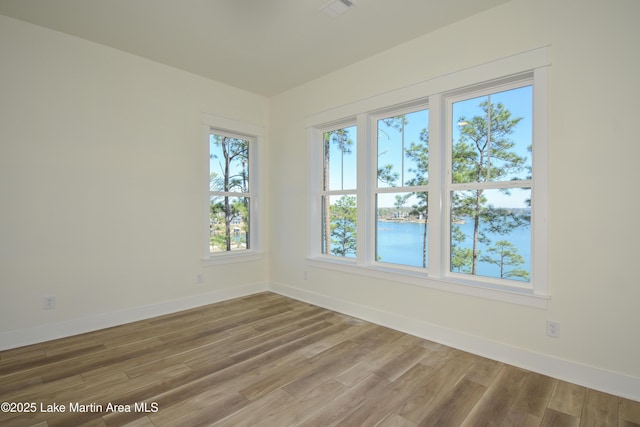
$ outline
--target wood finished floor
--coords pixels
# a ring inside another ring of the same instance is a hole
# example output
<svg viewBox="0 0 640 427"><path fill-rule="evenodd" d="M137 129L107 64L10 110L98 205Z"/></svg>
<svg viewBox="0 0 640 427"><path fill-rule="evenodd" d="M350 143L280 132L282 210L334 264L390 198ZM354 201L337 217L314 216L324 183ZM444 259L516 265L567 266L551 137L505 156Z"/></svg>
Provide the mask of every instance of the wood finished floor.
<svg viewBox="0 0 640 427"><path fill-rule="evenodd" d="M0 426L199 426L407 426L640 426L640 403L607 394L506 365L275 294L264 293L87 334L0 352L0 402L38 405L34 413L0 413ZM108 412L110 404L130 405L131 412ZM41 412L54 403L66 408L66 413ZM149 412L139 411L144 403Z"/></svg>

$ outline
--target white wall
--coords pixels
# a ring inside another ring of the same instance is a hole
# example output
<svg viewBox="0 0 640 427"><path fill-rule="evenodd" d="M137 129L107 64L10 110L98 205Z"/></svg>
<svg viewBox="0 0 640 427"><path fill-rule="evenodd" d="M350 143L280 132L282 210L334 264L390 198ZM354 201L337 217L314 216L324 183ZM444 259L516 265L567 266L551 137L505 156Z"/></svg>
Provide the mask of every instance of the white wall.
<svg viewBox="0 0 640 427"><path fill-rule="evenodd" d="M272 203L271 230L302 230L310 228L305 215L308 196L308 158L305 116L545 45L551 45L549 105L549 286L552 297L548 309L531 308L374 278L321 269L306 260L307 238L301 233L274 232L270 247L270 277L273 290L386 324L465 349L610 392L640 399L640 278L636 268L640 230L634 225L640 205L637 195L637 162L640 157L640 140L635 124L640 116L640 52L638 48L640 3L632 0L598 1L513 0L509 3L420 38L271 99L271 177ZM546 319L561 321L561 338L546 337Z"/></svg>
<svg viewBox="0 0 640 427"><path fill-rule="evenodd" d="M202 268L204 192L202 112L216 115L266 128L268 99L230 87L103 46L0 16L0 323L0 349L43 340L243 294L266 287L267 257L247 264ZM43 311L43 296L56 295L56 309ZM204 284L196 284L198 274L203 274Z"/></svg>

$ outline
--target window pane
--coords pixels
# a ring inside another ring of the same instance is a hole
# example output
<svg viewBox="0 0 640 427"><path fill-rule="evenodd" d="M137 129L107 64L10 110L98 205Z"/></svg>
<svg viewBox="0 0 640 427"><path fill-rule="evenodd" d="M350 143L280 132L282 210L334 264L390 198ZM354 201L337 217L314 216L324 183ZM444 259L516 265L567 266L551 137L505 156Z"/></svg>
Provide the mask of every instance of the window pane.
<svg viewBox="0 0 640 427"><path fill-rule="evenodd" d="M402 186L426 185L428 178L428 110L421 110L415 112L386 118L378 120L377 128L378 154L377 166L378 188Z"/></svg>
<svg viewBox="0 0 640 427"><path fill-rule="evenodd" d="M484 190L452 191L451 232L451 271L474 275L529 282L530 277L531 241L531 211L530 207L531 189L519 189L499 190Z"/></svg>
<svg viewBox="0 0 640 427"><path fill-rule="evenodd" d="M335 190L356 189L357 155L356 148L357 132L357 128L354 126L330 131L323 134L323 191Z"/></svg>
<svg viewBox="0 0 640 427"><path fill-rule="evenodd" d="M356 257L357 235L357 204L355 195L344 195L342 196L324 196L322 199L323 214L322 229L322 253L338 256L347 257Z"/></svg>
<svg viewBox="0 0 640 427"><path fill-rule="evenodd" d="M452 103L452 178L454 183L489 182L519 180L529 179L531 174L532 125L532 86L519 88Z"/></svg>
<svg viewBox="0 0 640 427"><path fill-rule="evenodd" d="M233 138L215 134L210 134L210 191L231 192L236 192L249 193L249 142L246 140Z"/></svg>
<svg viewBox="0 0 640 427"><path fill-rule="evenodd" d="M250 198L244 197L210 196L210 253L219 252L245 250L250 248L249 227L249 214Z"/></svg>
<svg viewBox="0 0 640 427"><path fill-rule="evenodd" d="M376 261L385 262L425 268L428 266L427 250L428 246L427 213L427 193L391 193L377 194L376 199L377 214L376 223Z"/></svg>

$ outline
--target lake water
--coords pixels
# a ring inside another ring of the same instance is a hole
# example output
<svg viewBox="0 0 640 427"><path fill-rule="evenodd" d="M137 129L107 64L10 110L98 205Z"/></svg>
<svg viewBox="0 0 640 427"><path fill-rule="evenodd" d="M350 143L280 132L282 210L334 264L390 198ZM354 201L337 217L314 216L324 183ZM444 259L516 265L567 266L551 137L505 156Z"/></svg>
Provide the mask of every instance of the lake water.
<svg viewBox="0 0 640 427"><path fill-rule="evenodd" d="M378 250L379 261L419 267L422 267L423 224L411 222L384 222L380 221L377 228ZM530 240L530 227L523 227L514 231L508 236L486 233L493 243L502 240L508 240L517 248L518 252L524 259L524 263L519 268L530 272L530 255L531 249ZM478 262L478 274L483 276L496 277L500 275L499 267L488 263ZM461 246L472 248L473 223L467 220L464 224L460 224L461 229L468 238ZM479 249L481 253L487 254L488 245L480 243ZM507 267L511 270L516 267Z"/></svg>

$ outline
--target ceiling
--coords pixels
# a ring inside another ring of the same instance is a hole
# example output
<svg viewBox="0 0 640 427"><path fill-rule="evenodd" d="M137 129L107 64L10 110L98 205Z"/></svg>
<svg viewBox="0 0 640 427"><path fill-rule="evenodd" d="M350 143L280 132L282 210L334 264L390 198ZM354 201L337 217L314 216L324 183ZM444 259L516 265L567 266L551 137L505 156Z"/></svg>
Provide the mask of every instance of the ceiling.
<svg viewBox="0 0 640 427"><path fill-rule="evenodd" d="M452 23L508 1L504 0L354 0L354 6L339 16L329 16L320 10L331 0L0 0L0 14L46 27L118 49L264 96L272 96L307 82Z"/></svg>

